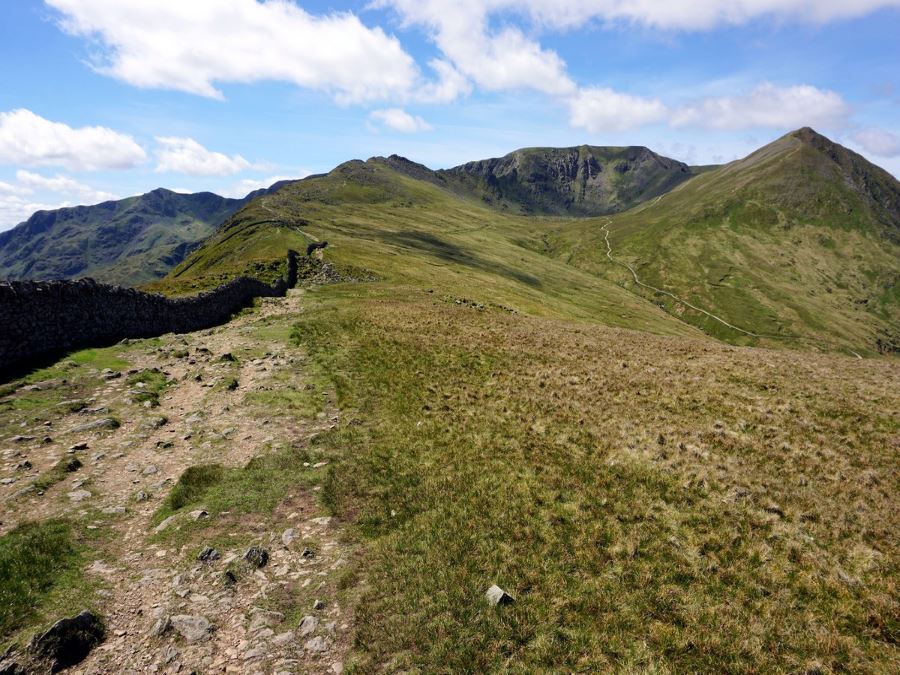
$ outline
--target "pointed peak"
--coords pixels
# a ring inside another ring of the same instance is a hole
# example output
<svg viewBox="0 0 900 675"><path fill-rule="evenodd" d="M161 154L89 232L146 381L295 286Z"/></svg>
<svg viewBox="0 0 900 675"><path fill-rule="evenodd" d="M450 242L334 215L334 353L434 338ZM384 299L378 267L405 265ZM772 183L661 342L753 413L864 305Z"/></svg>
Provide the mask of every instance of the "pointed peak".
<svg viewBox="0 0 900 675"><path fill-rule="evenodd" d="M817 145L821 145L823 143L833 144L833 142L825 136L817 132L810 127L803 127L790 133L789 136L796 138L800 141Z"/></svg>

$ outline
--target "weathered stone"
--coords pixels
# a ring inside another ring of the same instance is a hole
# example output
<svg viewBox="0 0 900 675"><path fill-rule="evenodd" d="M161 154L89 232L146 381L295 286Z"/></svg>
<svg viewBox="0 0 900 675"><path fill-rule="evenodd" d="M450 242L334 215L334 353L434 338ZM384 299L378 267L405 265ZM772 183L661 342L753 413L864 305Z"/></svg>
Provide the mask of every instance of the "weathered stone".
<svg viewBox="0 0 900 675"><path fill-rule="evenodd" d="M298 635L302 637L309 635L315 632L316 628L318 627L319 621L315 616L307 615L301 621L298 627Z"/></svg>
<svg viewBox="0 0 900 675"><path fill-rule="evenodd" d="M307 641L304 645L304 650L311 653L321 653L328 650L328 641L323 636L317 636Z"/></svg>
<svg viewBox="0 0 900 675"><path fill-rule="evenodd" d="M272 638L272 643L277 646L284 646L294 641L295 635L293 631L287 631L277 635Z"/></svg>
<svg viewBox="0 0 900 675"><path fill-rule="evenodd" d="M255 546L248 549L243 558L252 565L258 568L262 568L268 563L269 557L269 552L260 547Z"/></svg>
<svg viewBox="0 0 900 675"><path fill-rule="evenodd" d="M215 548L207 546L199 552L197 559L205 562L218 560L220 556L219 552Z"/></svg>
<svg viewBox="0 0 900 675"><path fill-rule="evenodd" d="M162 635L168 631L172 626L170 617L167 615L163 615L156 620L149 632L151 636L157 637Z"/></svg>
<svg viewBox="0 0 900 675"><path fill-rule="evenodd" d="M514 602L513 598L497 585L492 585L487 591L485 595L488 602L491 606L506 605Z"/></svg>
<svg viewBox="0 0 900 675"><path fill-rule="evenodd" d="M73 452L83 450L90 448L87 442L80 442L69 447L69 451Z"/></svg>
<svg viewBox="0 0 900 675"><path fill-rule="evenodd" d="M189 517L193 520L198 520L209 517L208 511L200 509L202 510L194 510L189 513Z"/></svg>
<svg viewBox="0 0 900 675"><path fill-rule="evenodd" d="M92 649L105 639L105 627L101 618L90 611L85 610L76 616L59 620L47 631L32 638L29 648L37 658L49 662L51 672L56 672L81 662L89 654Z"/></svg>
<svg viewBox="0 0 900 675"><path fill-rule="evenodd" d="M116 429L121 425L115 418L103 418L77 426L69 431L72 433L82 433L88 431L94 431L106 429L109 430Z"/></svg>
<svg viewBox="0 0 900 675"><path fill-rule="evenodd" d="M175 521L176 517L177 516L173 515L166 518L157 525L153 530L157 533L161 532L167 528L171 523Z"/></svg>
<svg viewBox="0 0 900 675"><path fill-rule="evenodd" d="M78 502L82 501L91 497L92 493L86 490L78 489L80 490L75 490L68 493L68 497L73 501Z"/></svg>
<svg viewBox="0 0 900 675"><path fill-rule="evenodd" d="M295 528L287 528L282 534L281 538L282 544L286 547L290 546L292 542L298 538L299 534Z"/></svg>
<svg viewBox="0 0 900 675"><path fill-rule="evenodd" d="M176 615L171 617L171 626L189 642L195 642L206 639L214 629L210 622L206 617L199 615Z"/></svg>

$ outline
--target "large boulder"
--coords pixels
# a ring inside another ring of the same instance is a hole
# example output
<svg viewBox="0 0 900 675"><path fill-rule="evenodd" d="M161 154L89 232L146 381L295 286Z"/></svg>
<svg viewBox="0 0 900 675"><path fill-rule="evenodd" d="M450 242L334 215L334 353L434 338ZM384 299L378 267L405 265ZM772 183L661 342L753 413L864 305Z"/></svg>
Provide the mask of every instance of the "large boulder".
<svg viewBox="0 0 900 675"><path fill-rule="evenodd" d="M29 649L38 660L49 662L50 671L54 673L81 662L92 650L104 640L106 631L102 619L91 611L85 610L74 617L61 619L45 632L34 636L29 645Z"/></svg>

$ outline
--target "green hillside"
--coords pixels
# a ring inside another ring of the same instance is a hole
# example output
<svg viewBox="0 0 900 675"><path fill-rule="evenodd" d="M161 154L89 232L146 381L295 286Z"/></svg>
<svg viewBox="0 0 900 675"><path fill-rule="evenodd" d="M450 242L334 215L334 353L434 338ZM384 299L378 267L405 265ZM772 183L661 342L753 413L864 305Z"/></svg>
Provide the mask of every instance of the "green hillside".
<svg viewBox="0 0 900 675"><path fill-rule="evenodd" d="M898 350L900 341L900 183L876 165L806 128L775 141L744 159L704 173L655 200L615 216L560 225L551 236L534 244L560 259L614 281L714 336L736 343L851 350L865 355ZM679 299L636 284L633 275L622 263L630 265L642 283L671 293ZM684 303L722 318L734 329Z"/></svg>
<svg viewBox="0 0 900 675"><path fill-rule="evenodd" d="M186 293L214 286L228 278L280 263L288 247L303 252L310 241L329 241L326 258L339 267L377 276L384 288L406 287L429 288L442 297L447 295L502 306L536 315L576 318L668 334L699 335L698 331L611 282L530 249L526 244L531 235L548 227L546 221L500 213L476 201L397 171L382 159L346 162L328 174L293 183L253 201L227 221L218 232L152 289L170 293Z"/></svg>
<svg viewBox="0 0 900 675"><path fill-rule="evenodd" d="M255 192L242 199L229 199L210 193L180 194L162 188L142 195L96 205L37 212L26 221L9 231L0 233L0 279L39 280L91 277L99 281L131 286L162 277L211 234L228 217L260 192Z"/></svg>

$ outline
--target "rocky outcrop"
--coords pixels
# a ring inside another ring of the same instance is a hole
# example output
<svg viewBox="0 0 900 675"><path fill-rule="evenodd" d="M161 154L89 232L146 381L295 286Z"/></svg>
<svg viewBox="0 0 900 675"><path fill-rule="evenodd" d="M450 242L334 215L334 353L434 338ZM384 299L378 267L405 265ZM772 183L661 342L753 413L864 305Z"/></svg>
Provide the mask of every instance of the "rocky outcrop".
<svg viewBox="0 0 900 675"><path fill-rule="evenodd" d="M253 298L283 296L297 281L297 254L291 250L288 255L286 275L271 285L256 279L241 277L210 291L186 298L173 298L97 283L91 280L38 282L0 282L0 378L35 361L75 349L113 343L126 338L145 338L170 333L188 333L224 323L236 312L252 303Z"/></svg>

